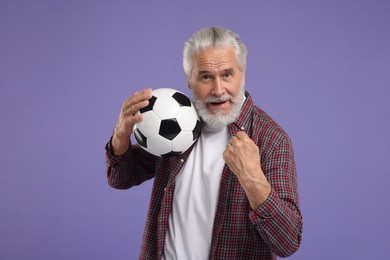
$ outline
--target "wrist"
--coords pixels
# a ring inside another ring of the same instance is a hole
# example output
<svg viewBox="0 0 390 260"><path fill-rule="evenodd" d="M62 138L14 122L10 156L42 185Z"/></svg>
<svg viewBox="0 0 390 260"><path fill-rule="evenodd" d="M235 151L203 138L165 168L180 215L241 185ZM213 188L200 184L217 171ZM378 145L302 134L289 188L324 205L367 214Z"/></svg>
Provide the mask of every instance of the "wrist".
<svg viewBox="0 0 390 260"><path fill-rule="evenodd" d="M114 133L111 141L113 152L113 154L117 156L123 155L128 149L130 144L130 137L122 136L118 135L118 134L115 128Z"/></svg>
<svg viewBox="0 0 390 260"><path fill-rule="evenodd" d="M261 170L260 174L258 173L254 175L245 175L240 177L239 180L245 192L250 203L251 207L253 210L257 210L267 199L271 192L271 186L265 177Z"/></svg>

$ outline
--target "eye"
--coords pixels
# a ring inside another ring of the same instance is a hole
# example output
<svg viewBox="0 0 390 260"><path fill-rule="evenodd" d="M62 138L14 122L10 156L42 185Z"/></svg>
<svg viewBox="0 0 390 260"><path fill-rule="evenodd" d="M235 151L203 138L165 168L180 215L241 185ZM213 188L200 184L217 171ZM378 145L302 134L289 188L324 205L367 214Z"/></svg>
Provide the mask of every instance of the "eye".
<svg viewBox="0 0 390 260"><path fill-rule="evenodd" d="M230 72L227 72L222 75L226 78L229 78L233 76L234 75Z"/></svg>
<svg viewBox="0 0 390 260"><path fill-rule="evenodd" d="M213 79L212 78L212 76L208 74L202 74L200 77L200 79L205 81Z"/></svg>

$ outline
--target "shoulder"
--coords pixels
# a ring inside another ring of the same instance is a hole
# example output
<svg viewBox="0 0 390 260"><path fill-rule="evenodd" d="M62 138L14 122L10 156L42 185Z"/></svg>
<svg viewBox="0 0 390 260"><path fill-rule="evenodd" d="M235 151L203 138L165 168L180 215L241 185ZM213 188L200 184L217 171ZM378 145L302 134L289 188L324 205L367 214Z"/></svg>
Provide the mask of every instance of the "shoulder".
<svg viewBox="0 0 390 260"><path fill-rule="evenodd" d="M290 138L281 126L270 116L266 112L260 108L254 105L252 112L252 130L253 136L259 144L262 153L268 153L272 152L276 149L283 144L290 144L291 142Z"/></svg>

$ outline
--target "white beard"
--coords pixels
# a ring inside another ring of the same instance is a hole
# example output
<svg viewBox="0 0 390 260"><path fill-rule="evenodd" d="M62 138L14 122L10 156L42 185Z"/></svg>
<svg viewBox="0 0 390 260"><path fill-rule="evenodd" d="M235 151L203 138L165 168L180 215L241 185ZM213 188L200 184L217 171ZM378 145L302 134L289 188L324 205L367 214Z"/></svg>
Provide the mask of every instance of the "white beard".
<svg viewBox="0 0 390 260"><path fill-rule="evenodd" d="M239 115L243 104L245 99L245 89L242 85L240 89L235 98L228 94L225 94L220 97L206 97L205 101L200 101L197 97L195 93L193 92L194 105L200 117L207 126L214 129L220 129L227 126L232 123L235 122ZM232 103L231 111L227 114L223 114L221 109L215 109L211 114L207 108L207 104L211 102L222 102L227 100Z"/></svg>

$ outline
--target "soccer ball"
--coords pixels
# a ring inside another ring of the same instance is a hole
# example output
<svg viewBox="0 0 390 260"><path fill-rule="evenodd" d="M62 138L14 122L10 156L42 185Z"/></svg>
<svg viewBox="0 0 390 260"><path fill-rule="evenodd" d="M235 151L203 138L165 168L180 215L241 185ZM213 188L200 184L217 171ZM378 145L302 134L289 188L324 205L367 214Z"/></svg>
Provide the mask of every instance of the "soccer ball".
<svg viewBox="0 0 390 260"><path fill-rule="evenodd" d="M190 99L182 93L174 89L166 88L161 88L152 91L152 97L149 101L149 105L138 112L143 115L143 121L135 125L134 134L135 139L141 148L154 155L161 157L171 156L181 154L187 150L196 140L200 134L201 124L197 113Z"/></svg>

